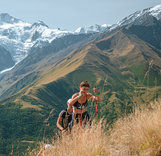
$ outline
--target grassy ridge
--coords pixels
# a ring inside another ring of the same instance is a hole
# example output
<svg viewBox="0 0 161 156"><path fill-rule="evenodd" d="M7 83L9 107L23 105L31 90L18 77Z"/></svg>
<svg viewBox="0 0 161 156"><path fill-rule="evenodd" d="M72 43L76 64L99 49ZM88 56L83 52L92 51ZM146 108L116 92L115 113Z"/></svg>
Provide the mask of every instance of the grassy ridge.
<svg viewBox="0 0 161 156"><path fill-rule="evenodd" d="M29 145L32 149L38 139L49 138L54 135L53 130L56 130L56 122L59 112L66 107L66 101L71 97L73 93L78 92L80 82L86 80L90 82L91 86L90 92L92 92L92 87L96 84L101 93L102 102L98 104L99 114L107 119L107 122L111 125L119 118L125 116L133 111L136 105L142 104L143 105L147 104L155 98L160 96L161 90L159 84L150 86L146 86L141 81L144 77L148 66L142 70L142 75L139 77L140 68L129 68L133 66L125 65L127 67L121 68L122 63L116 61L111 58L105 53L101 51L94 45L90 45L77 52L73 51L70 56L49 72L27 86L15 95L1 102L2 108L0 112L2 117L1 122L2 127L1 130L1 134L3 139L3 143L6 142L6 147L2 146L2 149L6 148L5 154L12 150L12 144L14 144L14 154L20 153L20 148L22 152ZM88 107L89 112L91 116L95 116L95 104L91 102ZM10 126L8 135L6 138L2 135L4 130L8 127L5 122L5 118ZM20 118L21 118L20 126L16 126L16 124L11 124ZM3 113L4 109L14 111L6 115ZM22 133L22 129L23 125L25 130L25 139ZM22 115L15 117L17 113L21 112ZM145 67L144 64L140 64L141 67ZM13 118L17 118L15 120L7 120ZM14 140L17 140L21 143L14 142ZM31 128L35 130L30 133ZM17 135L16 131L22 135ZM28 111L33 113L29 114ZM32 125L29 125L31 121ZM155 76L154 72L153 79ZM27 113L27 115L23 115Z"/></svg>
<svg viewBox="0 0 161 156"><path fill-rule="evenodd" d="M97 126L94 121L90 129L82 129L81 132L79 127L74 127L72 133L68 135L63 136L62 139L58 139L53 141L51 145L53 145L48 149L44 150L42 154L45 156L53 156L51 155L59 156L59 155L63 156L68 155L72 156L79 155L90 156L101 155L103 156L108 155L123 156L140 155L157 156L161 155L161 130L160 132L161 127L160 123L161 115L161 102L157 103L150 104L148 108L141 109L136 108L134 113L130 115L116 121L112 129L107 130L107 126L105 126L103 122ZM40 150L36 150L29 153L34 156ZM45 145L46 144L42 144L41 147Z"/></svg>

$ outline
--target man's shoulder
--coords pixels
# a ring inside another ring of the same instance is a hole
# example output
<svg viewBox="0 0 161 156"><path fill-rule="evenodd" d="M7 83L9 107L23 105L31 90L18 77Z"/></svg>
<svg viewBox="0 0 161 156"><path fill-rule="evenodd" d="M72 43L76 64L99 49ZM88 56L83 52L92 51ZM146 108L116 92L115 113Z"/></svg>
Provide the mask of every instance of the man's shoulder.
<svg viewBox="0 0 161 156"><path fill-rule="evenodd" d="M67 110L65 109L63 110L59 113L59 117L65 117L65 116L67 112Z"/></svg>
<svg viewBox="0 0 161 156"><path fill-rule="evenodd" d="M91 93L87 93L87 97L89 101L93 96Z"/></svg>
<svg viewBox="0 0 161 156"><path fill-rule="evenodd" d="M74 98L79 95L79 91L78 93L73 94L72 98Z"/></svg>
<svg viewBox="0 0 161 156"><path fill-rule="evenodd" d="M89 97L94 96L90 93L87 93L88 98Z"/></svg>

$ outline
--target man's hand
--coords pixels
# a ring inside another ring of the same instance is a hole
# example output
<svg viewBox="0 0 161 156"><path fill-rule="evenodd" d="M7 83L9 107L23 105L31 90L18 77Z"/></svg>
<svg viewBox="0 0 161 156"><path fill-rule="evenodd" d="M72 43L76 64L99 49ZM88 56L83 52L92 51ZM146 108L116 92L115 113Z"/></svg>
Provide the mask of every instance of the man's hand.
<svg viewBox="0 0 161 156"><path fill-rule="evenodd" d="M100 94L97 88L93 88L93 91L95 96Z"/></svg>
<svg viewBox="0 0 161 156"><path fill-rule="evenodd" d="M65 129L64 129L62 130L62 134L64 134L68 131Z"/></svg>
<svg viewBox="0 0 161 156"><path fill-rule="evenodd" d="M80 100L82 98L84 93L82 92L84 91L80 91L78 97Z"/></svg>

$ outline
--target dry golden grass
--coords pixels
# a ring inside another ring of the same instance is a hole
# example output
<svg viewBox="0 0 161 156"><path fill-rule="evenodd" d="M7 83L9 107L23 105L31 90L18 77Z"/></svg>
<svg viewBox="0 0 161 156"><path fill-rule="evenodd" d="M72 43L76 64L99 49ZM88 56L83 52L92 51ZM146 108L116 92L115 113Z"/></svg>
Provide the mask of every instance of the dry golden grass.
<svg viewBox="0 0 161 156"><path fill-rule="evenodd" d="M152 156L157 156L161 155L161 102L159 103L151 104L147 109L141 110L137 110L136 109L135 114L131 114L130 116L123 119L119 119L115 124L113 129L111 132L110 136L108 136L109 140L107 148L109 152L110 150L110 155L118 155L123 156L127 155L131 156L135 155Z"/></svg>
<svg viewBox="0 0 161 156"><path fill-rule="evenodd" d="M92 128L88 129L80 129L78 126L73 128L72 133L64 136L61 137L63 138L58 139L55 141L53 141L53 147L46 150L45 151L42 155L49 156L70 156L82 156L80 155L86 156L93 155L91 156L102 155L107 155L105 154L106 140L107 136L106 135L104 132L100 132L102 131L100 125L98 127L95 125L93 125Z"/></svg>
<svg viewBox="0 0 161 156"><path fill-rule="evenodd" d="M63 136L62 138L54 141L51 148L45 150L41 155L48 156L105 156L161 156L161 103L154 102L156 103L149 105L147 109L141 110L137 109L134 113L122 119L120 119L114 124L113 128L107 131L103 125L103 122L98 125L93 124L90 129L84 129L83 128L81 132L79 127L74 127L74 128L71 134Z"/></svg>

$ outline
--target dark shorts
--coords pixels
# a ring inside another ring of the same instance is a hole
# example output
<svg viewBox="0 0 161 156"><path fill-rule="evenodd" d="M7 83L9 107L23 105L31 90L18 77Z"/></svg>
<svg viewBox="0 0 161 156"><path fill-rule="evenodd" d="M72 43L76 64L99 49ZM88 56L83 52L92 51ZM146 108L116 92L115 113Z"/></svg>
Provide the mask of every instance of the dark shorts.
<svg viewBox="0 0 161 156"><path fill-rule="evenodd" d="M84 112L83 114L82 112L82 122L86 122L85 123L89 121L90 118L88 112ZM78 123L79 123L81 118L81 114L73 114L73 116L72 120L75 120L77 124Z"/></svg>
<svg viewBox="0 0 161 156"><path fill-rule="evenodd" d="M90 117L88 113L89 112L84 112L83 114L82 112L82 123L85 127L89 122L89 125L91 125L91 122ZM81 114L74 114L73 112L72 117L72 122L70 124L71 129L72 128L74 124L79 124L80 123L81 115Z"/></svg>

